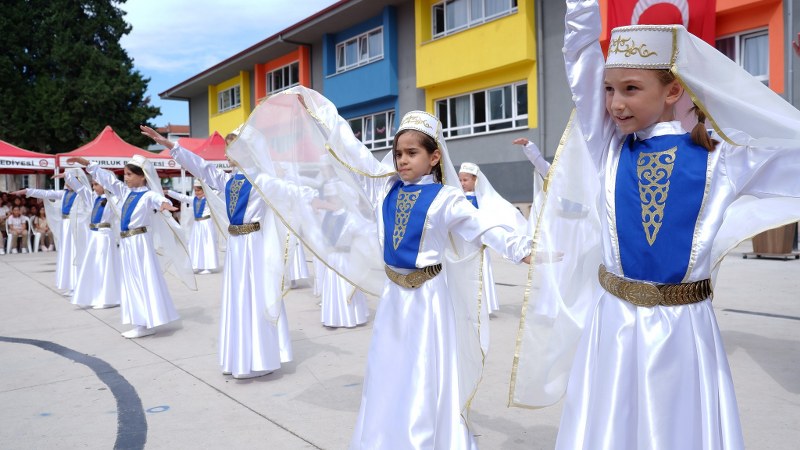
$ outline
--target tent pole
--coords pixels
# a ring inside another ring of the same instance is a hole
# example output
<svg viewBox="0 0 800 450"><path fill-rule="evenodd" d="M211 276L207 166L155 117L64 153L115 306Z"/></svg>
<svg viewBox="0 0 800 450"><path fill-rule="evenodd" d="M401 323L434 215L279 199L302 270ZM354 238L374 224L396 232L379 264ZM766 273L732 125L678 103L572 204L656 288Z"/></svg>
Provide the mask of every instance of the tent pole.
<svg viewBox="0 0 800 450"><path fill-rule="evenodd" d="M54 180L55 186L55 190L59 190L60 188L60 180L59 178L55 178ZM54 175L58 175L59 173L59 168L56 166L54 170Z"/></svg>
<svg viewBox="0 0 800 450"><path fill-rule="evenodd" d="M181 192L184 193L186 192L186 172L184 168L181 168ZM192 195L191 190L189 190L189 195Z"/></svg>

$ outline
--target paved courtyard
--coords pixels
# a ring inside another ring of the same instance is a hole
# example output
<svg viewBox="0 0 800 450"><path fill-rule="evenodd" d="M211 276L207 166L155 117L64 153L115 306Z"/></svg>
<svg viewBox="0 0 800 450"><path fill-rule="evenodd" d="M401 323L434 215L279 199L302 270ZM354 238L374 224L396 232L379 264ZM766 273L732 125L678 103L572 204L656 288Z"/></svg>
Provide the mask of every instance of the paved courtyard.
<svg viewBox="0 0 800 450"><path fill-rule="evenodd" d="M129 341L118 334L130 328L120 323L120 309L96 310L76 308L54 290L55 253L0 255L0 449L86 448L209 449L269 448L274 449L346 449L357 414L372 323L353 329L331 329L321 326L318 302L308 285L291 291L286 300L295 360L269 376L248 380L236 380L221 374L216 360L221 274L198 276L199 292L190 291L169 275L168 282L182 320L164 327L157 335ZM727 257L720 272L714 304L731 365L748 449L794 449L800 438L800 261L753 260L741 258L751 245L748 241ZM495 254L494 273L502 308L491 321L491 347L481 387L473 404L473 418L481 449L552 449L562 406L533 410L506 407L510 370L527 268L503 262ZM369 299L373 314L378 299Z"/></svg>

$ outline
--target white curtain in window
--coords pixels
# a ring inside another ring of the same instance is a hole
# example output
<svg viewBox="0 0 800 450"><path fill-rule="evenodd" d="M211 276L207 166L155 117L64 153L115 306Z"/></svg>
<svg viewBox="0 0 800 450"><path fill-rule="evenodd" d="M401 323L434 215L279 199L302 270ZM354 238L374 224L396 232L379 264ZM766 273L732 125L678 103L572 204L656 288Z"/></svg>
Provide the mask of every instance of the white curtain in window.
<svg viewBox="0 0 800 450"><path fill-rule="evenodd" d="M451 99L450 103L451 107L451 125L454 127L459 127L471 125L470 108L470 97L468 96L462 96ZM453 132L453 135L461 135L470 134L469 129L463 129Z"/></svg>
<svg viewBox="0 0 800 450"><path fill-rule="evenodd" d="M745 36L742 40L742 55L743 61L742 66L751 74L755 76L768 76L768 35L764 34L755 36Z"/></svg>
<svg viewBox="0 0 800 450"><path fill-rule="evenodd" d="M467 5L467 0L453 0L446 3L446 26L447 30L451 30L466 26L468 18Z"/></svg>
<svg viewBox="0 0 800 450"><path fill-rule="evenodd" d="M510 10L510 0L485 0L486 17L490 17Z"/></svg>
<svg viewBox="0 0 800 450"><path fill-rule="evenodd" d="M369 37L369 59L383 55L383 36L382 31L378 31L370 34Z"/></svg>
<svg viewBox="0 0 800 450"><path fill-rule="evenodd" d="M484 16L483 8L484 0L470 0L470 21L473 22L482 20Z"/></svg>

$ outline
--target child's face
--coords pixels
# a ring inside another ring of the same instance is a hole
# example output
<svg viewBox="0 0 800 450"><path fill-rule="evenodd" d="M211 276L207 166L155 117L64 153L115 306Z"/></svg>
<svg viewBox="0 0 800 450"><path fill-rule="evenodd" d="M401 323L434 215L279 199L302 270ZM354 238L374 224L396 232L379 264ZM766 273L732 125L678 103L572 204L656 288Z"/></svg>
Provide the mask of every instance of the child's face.
<svg viewBox="0 0 800 450"><path fill-rule="evenodd" d="M14 217L19 217L21 213L20 210L21 209L17 206L14 206L12 209L12 213Z"/></svg>
<svg viewBox="0 0 800 450"><path fill-rule="evenodd" d="M126 167L124 169L124 180L129 188L134 188L144 186L145 182L145 177L142 175L135 174Z"/></svg>
<svg viewBox="0 0 800 450"><path fill-rule="evenodd" d="M96 182L92 182L92 187L94 191L97 195L103 195L104 193L104 189L100 184Z"/></svg>
<svg viewBox="0 0 800 450"><path fill-rule="evenodd" d="M421 144L424 134L413 130L401 134L397 139L397 144L394 156L398 173L401 179L406 182L413 182L418 180L423 176L431 173L432 169L439 161L441 157L440 149L436 149L433 153L429 153Z"/></svg>
<svg viewBox="0 0 800 450"><path fill-rule="evenodd" d="M664 86L658 78L654 70L642 69L610 68L605 70L605 105L608 112L621 132L627 134L642 130L658 122L674 120L673 106L683 92L682 88L676 80Z"/></svg>
<svg viewBox="0 0 800 450"><path fill-rule="evenodd" d="M205 196L202 187L194 187L194 195L199 198L203 198Z"/></svg>
<svg viewBox="0 0 800 450"><path fill-rule="evenodd" d="M459 179L462 188L464 192L474 192L476 180L477 176L464 172L459 172Z"/></svg>

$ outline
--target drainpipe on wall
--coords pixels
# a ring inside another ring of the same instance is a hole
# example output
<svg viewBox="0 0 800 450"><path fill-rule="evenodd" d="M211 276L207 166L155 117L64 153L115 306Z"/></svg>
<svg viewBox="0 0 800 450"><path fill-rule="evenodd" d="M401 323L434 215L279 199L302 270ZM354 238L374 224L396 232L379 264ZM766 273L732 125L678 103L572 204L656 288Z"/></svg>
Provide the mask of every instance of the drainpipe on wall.
<svg viewBox="0 0 800 450"><path fill-rule="evenodd" d="M794 0L786 0L787 8L787 20L788 26L784 28L789 30L788 35L787 52L788 56L787 93L788 101L795 106L794 91L794 58L795 56L792 44L793 44L795 34L794 30L793 7Z"/></svg>
<svg viewBox="0 0 800 450"><path fill-rule="evenodd" d="M543 13L543 0L536 0L535 5L534 12L536 16L536 36L537 42L536 46L537 55L536 59L537 69L537 95L538 137L540 147L543 151L543 155L547 158L548 154L547 146L545 140L545 116L544 112L545 104L545 90L542 89L543 83L543 66L542 62L543 52L543 21L542 17Z"/></svg>
<svg viewBox="0 0 800 450"><path fill-rule="evenodd" d="M309 72L311 79L309 80L311 85L310 88L314 89L313 82L313 67L312 46L310 43L306 43L285 39L282 34L279 34L278 39L279 42L291 44L301 46L307 47L309 51L309 56L308 60L309 68Z"/></svg>

